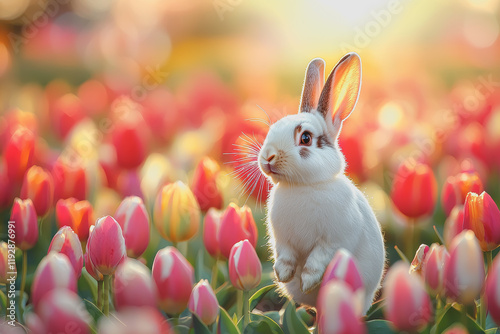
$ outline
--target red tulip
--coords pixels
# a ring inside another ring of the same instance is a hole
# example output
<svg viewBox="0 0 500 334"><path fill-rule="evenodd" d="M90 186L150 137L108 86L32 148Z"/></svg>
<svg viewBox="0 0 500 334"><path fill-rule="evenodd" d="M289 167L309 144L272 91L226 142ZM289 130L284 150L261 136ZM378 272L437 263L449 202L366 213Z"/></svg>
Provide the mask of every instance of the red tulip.
<svg viewBox="0 0 500 334"><path fill-rule="evenodd" d="M386 319L392 322L395 328L401 331L413 332L423 328L429 322L432 312L432 308L430 300L422 281L418 276L409 274L409 267L404 263L400 262L393 265L390 269L385 280L383 295L387 303L384 311Z"/></svg>
<svg viewBox="0 0 500 334"><path fill-rule="evenodd" d="M262 266L253 245L246 239L235 244L231 250L229 258L229 275L231 282L235 288L242 290L250 290L258 286L261 280L262 270Z"/></svg>
<svg viewBox="0 0 500 334"><path fill-rule="evenodd" d="M137 124L137 121L131 121L128 120L124 121L118 121L116 125L113 128L111 135L111 140L116 152L117 164L121 167L127 169L134 169L140 166L144 161L147 155L148 144L147 141L147 135L145 132L145 127ZM133 113L128 111L127 115ZM141 117L139 114L137 117Z"/></svg>
<svg viewBox="0 0 500 334"><path fill-rule="evenodd" d="M51 111L52 113L52 121L53 125L52 128L59 137L64 139L69 133L85 116L85 112L82 101L79 98L72 94L65 94L56 100Z"/></svg>
<svg viewBox="0 0 500 334"><path fill-rule="evenodd" d="M442 196L442 204L446 215L449 215L453 208L457 205L464 205L466 197L469 192L480 193L483 191L483 185L479 177L479 174L475 172L463 172L455 176L448 177L443 187Z"/></svg>
<svg viewBox="0 0 500 334"><path fill-rule="evenodd" d="M11 214L10 221L14 221L15 227L15 246L24 251L32 248L38 242L38 226L37 215L33 203L30 199L23 200L16 198L13 205Z"/></svg>
<svg viewBox="0 0 500 334"><path fill-rule="evenodd" d="M3 157L7 172L8 177L16 181L20 181L22 180L27 169L31 166L35 149L35 136L29 129L22 127L18 127L16 131L12 135L6 144L3 154Z"/></svg>
<svg viewBox="0 0 500 334"><path fill-rule="evenodd" d="M426 257L423 269L423 273L424 277L428 290L431 294L431 296L441 295L443 291L444 285L444 269L450 257L448 252L444 246L433 243Z"/></svg>
<svg viewBox="0 0 500 334"><path fill-rule="evenodd" d="M355 260L350 252L343 248L340 248L335 254L333 258L327 267L322 280L321 287L325 286L329 281L334 280L340 280L346 283L352 290L354 292L364 287L363 283L362 278L358 270Z"/></svg>
<svg viewBox="0 0 500 334"><path fill-rule="evenodd" d="M59 227L68 226L79 236L80 241L85 242L87 241L89 234L89 228L94 225L94 215L92 206L87 200L79 201L74 198L69 198L64 200L59 200L56 205L56 212L57 222Z"/></svg>
<svg viewBox="0 0 500 334"><path fill-rule="evenodd" d="M208 252L211 256L217 258L221 256L221 253L219 247L219 235L221 220L223 212L219 211L214 208L210 208L206 214L204 219L203 238L204 245Z"/></svg>
<svg viewBox="0 0 500 334"><path fill-rule="evenodd" d="M209 325L215 322L219 313L219 304L214 292L207 280L202 280L196 284L192 291L189 302L189 310L193 313L197 315L204 324Z"/></svg>
<svg viewBox="0 0 500 334"><path fill-rule="evenodd" d="M31 313L28 323L28 327L35 333L78 333L82 334L91 333L89 326L91 325L92 319L83 302L75 292L65 289L56 289L47 293L40 302L36 315Z"/></svg>
<svg viewBox="0 0 500 334"><path fill-rule="evenodd" d="M496 256L496 258L493 262L492 266L489 269L488 275L486 280L485 291L485 295L487 303L488 310L490 315L496 323L496 324L500 326L500 256Z"/></svg>
<svg viewBox="0 0 500 334"><path fill-rule="evenodd" d="M220 224L220 228L218 232L219 247L221 254L228 259L233 245L240 241L247 239L255 248L257 241L257 228L250 209L247 205L240 208L232 202L225 211Z"/></svg>
<svg viewBox="0 0 500 334"><path fill-rule="evenodd" d="M395 176L392 188L391 195L392 200L399 211L408 217L414 219L432 214L436 203L437 191L437 183L433 172L429 166L419 163L414 166L409 166L402 164L399 168Z"/></svg>
<svg viewBox="0 0 500 334"><path fill-rule="evenodd" d="M175 247L167 247L160 250L156 255L153 263L152 272L153 278L157 288L158 294L158 304L160 308L168 314L179 314L187 307L194 281L194 271L191 265Z"/></svg>
<svg viewBox="0 0 500 334"><path fill-rule="evenodd" d="M172 334L177 333L169 327L170 326L166 320L158 310L154 308L140 308L130 307L114 313L109 317L102 317L99 322L98 331L99 334L135 334L139 333L156 334Z"/></svg>
<svg viewBox="0 0 500 334"><path fill-rule="evenodd" d="M446 220L444 224L444 229L443 236L445 245L449 249L451 245L452 239L463 231L464 213L464 205L458 205L454 207Z"/></svg>
<svg viewBox="0 0 500 334"><path fill-rule="evenodd" d="M114 293L115 307L117 310L121 310L127 307L156 307L156 288L153 282L150 270L143 264L139 261L134 259L127 259L119 265L115 273L114 282Z"/></svg>
<svg viewBox="0 0 500 334"><path fill-rule="evenodd" d="M483 286L485 276L485 272L483 256L479 243L472 231L465 230L454 238L449 251L450 257L445 266L444 283L446 296L454 300L464 304L468 304L473 303L475 299L479 296Z"/></svg>
<svg viewBox="0 0 500 334"><path fill-rule="evenodd" d="M416 253L413 260L412 261L409 272L412 273L422 274L422 269L424 264L427 259L428 252L430 247L424 244L421 244L416 252Z"/></svg>
<svg viewBox="0 0 500 334"><path fill-rule="evenodd" d="M321 334L335 334L346 333L344 334L366 333L366 329L364 323L360 320L361 316L361 302L351 289L345 282L338 280L329 280L319 291L317 307L318 313L318 332Z"/></svg>
<svg viewBox="0 0 500 334"><path fill-rule="evenodd" d="M86 172L84 167L78 163L75 163L71 165L59 158L54 164L52 168L52 174L54 182L54 200L65 199L73 197L79 200L86 200L88 189Z"/></svg>
<svg viewBox="0 0 500 334"><path fill-rule="evenodd" d="M113 275L117 267L126 257L126 253L125 242L121 228L114 218L110 216L106 216L97 220L95 227L88 241L88 246L89 258L95 269L104 275Z"/></svg>
<svg viewBox="0 0 500 334"><path fill-rule="evenodd" d="M114 216L121 227L124 235L127 254L130 257L136 258L143 254L149 244L150 234L150 228L149 217L144 204L141 198L134 196L126 197L121 203L117 209Z"/></svg>
<svg viewBox="0 0 500 334"><path fill-rule="evenodd" d="M60 228L53 238L49 247L48 254L52 251L58 252L63 254L67 256L75 272L76 277L79 278L83 267L83 253L81 244L77 234L69 226L65 226Z"/></svg>
<svg viewBox="0 0 500 334"><path fill-rule="evenodd" d="M479 196L475 193L472 192L467 195L465 203L464 218L463 228L472 230L475 234L483 251L490 251L496 248L500 245L500 211L496 204L488 193L482 192Z"/></svg>
<svg viewBox="0 0 500 334"><path fill-rule="evenodd" d="M54 186L51 174L39 166L31 166L26 173L24 179L21 192L21 198L25 199L29 198L33 201L37 214L42 217L46 215L53 203Z"/></svg>
<svg viewBox="0 0 500 334"><path fill-rule="evenodd" d="M32 287L32 292L31 296L34 307L38 310L38 304L47 293L55 289L67 289L76 292L77 290L77 279L72 266L67 256L63 254L55 252L51 252L41 260L35 272Z"/></svg>
<svg viewBox="0 0 500 334"><path fill-rule="evenodd" d="M202 211L205 212L210 208L222 209L223 201L222 195L217 186L217 178L220 168L216 161L208 157L204 157L198 164L194 173L192 184L193 193L197 200Z"/></svg>

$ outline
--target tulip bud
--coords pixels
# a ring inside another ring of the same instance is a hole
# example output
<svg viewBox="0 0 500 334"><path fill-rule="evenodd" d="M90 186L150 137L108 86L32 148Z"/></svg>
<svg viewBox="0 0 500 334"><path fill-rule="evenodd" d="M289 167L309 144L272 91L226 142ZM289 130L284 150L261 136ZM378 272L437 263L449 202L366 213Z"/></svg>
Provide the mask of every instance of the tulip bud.
<svg viewBox="0 0 500 334"><path fill-rule="evenodd" d="M497 256L489 270L488 275L486 281L485 290L485 294L488 310L491 317L492 317L496 324L500 326L500 256Z"/></svg>
<svg viewBox="0 0 500 334"><path fill-rule="evenodd" d="M432 308L430 300L421 280L418 276L410 274L408 266L402 262L398 262L390 268L385 280L383 295L386 301L386 306L384 310L386 319L392 322L395 328L401 331L413 332L423 328L429 322L432 312Z"/></svg>
<svg viewBox="0 0 500 334"><path fill-rule="evenodd" d="M30 199L23 200L16 198L13 205L10 220L15 222L15 246L24 251L32 248L38 242L38 226L37 215L33 203Z"/></svg>
<svg viewBox="0 0 500 334"><path fill-rule="evenodd" d="M179 181L169 184L163 187L158 194L154 210L154 222L157 229L163 238L172 242L177 242L189 240L197 233L199 227L200 215L200 209L192 192L183 182Z"/></svg>
<svg viewBox="0 0 500 334"><path fill-rule="evenodd" d="M426 256L427 256L429 250L429 246L425 245L426 244L421 244L418 249L411 264L409 272L412 273L422 274L422 269L424 264L426 260Z"/></svg>
<svg viewBox="0 0 500 334"><path fill-rule="evenodd" d="M123 233L128 256L131 257L136 258L142 255L148 246L150 238L150 232L149 217L143 202L141 198L134 196L130 197L126 197L118 207L114 216L116 220L121 226Z"/></svg>
<svg viewBox="0 0 500 334"><path fill-rule="evenodd" d="M135 334L139 333L156 334L173 334L174 332L170 327L167 321L157 309L151 308L140 308L130 307L114 313L109 317L101 317L98 326L98 334Z"/></svg>
<svg viewBox="0 0 500 334"><path fill-rule="evenodd" d="M54 186L51 174L46 171L42 168L38 166L31 166L26 173L24 179L21 192L21 198L25 199L30 198L33 202L37 214L41 217L45 216L53 204Z"/></svg>
<svg viewBox="0 0 500 334"><path fill-rule="evenodd" d="M466 197L469 192L480 193L483 191L483 185L479 177L478 173L474 172L464 172L454 176L448 177L443 187L442 196L442 202L444 210L447 216L449 215L453 208L457 205L464 205Z"/></svg>
<svg viewBox="0 0 500 334"><path fill-rule="evenodd" d="M257 243L257 238L258 234L256 225L251 212L250 208L246 205L240 208L232 202L225 211L220 224L220 228L218 234L219 246L222 256L228 259L233 245L240 241L247 239L255 247Z"/></svg>
<svg viewBox="0 0 500 334"><path fill-rule="evenodd" d="M444 284L444 269L446 265L449 260L449 253L443 245L439 245L435 243L431 245L431 247L427 255L423 268L423 272L425 281L427 285L428 290L432 296L442 295Z"/></svg>
<svg viewBox="0 0 500 334"><path fill-rule="evenodd" d="M153 263L152 272L153 277L158 293L158 303L160 308L168 314L179 314L187 307L191 292L192 287L194 283L194 271L191 265L175 247L167 247L160 250L156 255Z"/></svg>
<svg viewBox="0 0 500 334"><path fill-rule="evenodd" d="M135 259L126 259L123 263L119 265L116 271L114 279L114 291L115 309L120 310L129 307L156 307L156 288L151 277L151 273L147 267L139 261Z"/></svg>
<svg viewBox="0 0 500 334"><path fill-rule="evenodd" d="M196 168L193 179L192 184L193 193L197 200L202 211L205 212L210 208L221 209L223 204L222 194L218 188L216 181L220 168L216 161L208 157L204 157L199 163Z"/></svg>
<svg viewBox="0 0 500 334"><path fill-rule="evenodd" d="M96 224L91 236L88 241L88 248L89 258L95 269L104 275L113 275L117 266L123 261L126 256L125 242L120 225L116 221L112 216L106 216L97 220Z"/></svg>
<svg viewBox="0 0 500 334"><path fill-rule="evenodd" d="M62 160L64 159L58 159L54 164L52 168L52 173L54 184L54 200L65 199L73 197L79 200L86 200L88 189L86 172L84 167L76 163L70 164Z"/></svg>
<svg viewBox="0 0 500 334"><path fill-rule="evenodd" d="M261 280L262 268L261 263L252 244L246 239L235 244L231 250L229 258L229 275L231 282L235 288L242 290L250 290L258 286Z"/></svg>
<svg viewBox="0 0 500 334"><path fill-rule="evenodd" d="M88 273L97 281L103 281L104 277L103 276L100 272L96 270L89 257L89 243L87 242L86 246L86 250L84 255L85 267ZM89 229L89 240L95 227L93 224Z"/></svg>
<svg viewBox="0 0 500 334"><path fill-rule="evenodd" d="M70 198L63 200L59 200L56 205L56 214L58 225L59 227L68 226L79 236L80 241L86 242L89 236L89 228L94 225L94 214L92 205L87 201L78 201L74 198Z"/></svg>
<svg viewBox="0 0 500 334"><path fill-rule="evenodd" d="M325 286L329 281L334 280L340 280L344 282L351 288L353 292L364 288L362 278L358 270L355 260L350 252L343 248L340 248L335 254L329 265L327 267L322 280L321 287Z"/></svg>
<svg viewBox="0 0 500 334"><path fill-rule="evenodd" d="M483 255L478 242L472 231L465 230L454 238L449 251L450 257L445 266L444 283L445 284L446 296L463 304L468 304L473 303L475 299L479 296L483 286L485 274Z"/></svg>
<svg viewBox="0 0 500 334"><path fill-rule="evenodd" d="M34 306L38 311L38 304L47 293L55 289L67 289L76 292L77 290L77 278L70 262L66 255L54 252L51 252L41 260L35 272L32 287L32 301Z"/></svg>
<svg viewBox="0 0 500 334"><path fill-rule="evenodd" d="M0 243L0 284L5 285L7 284L8 272L13 272L16 270L13 270L9 269L8 256L8 245L6 242L2 241Z"/></svg>
<svg viewBox="0 0 500 334"><path fill-rule="evenodd" d="M330 280L325 285L320 288L317 305L318 315L318 329L320 334L332 334L343 333L347 334L352 333L366 333L366 329L364 323L360 320L362 304L360 298L356 296L348 284L339 280Z"/></svg>
<svg viewBox="0 0 500 334"><path fill-rule="evenodd" d="M476 236L483 251L490 251L496 248L500 245L500 211L496 204L488 193L482 192L479 196L475 193L472 192L467 195L465 203L464 218L463 228L472 230Z"/></svg>
<svg viewBox="0 0 500 334"><path fill-rule="evenodd" d="M219 313L219 304L214 292L207 280L200 280L195 286L192 291L189 302L189 310L198 316L202 322L208 326L215 322Z"/></svg>
<svg viewBox="0 0 500 334"><path fill-rule="evenodd" d="M40 302L37 314L41 322L45 328L45 333L81 333L79 334L91 333L89 327L91 323L92 319L83 302L75 292L65 289L56 289L47 293Z"/></svg>
<svg viewBox="0 0 500 334"><path fill-rule="evenodd" d="M20 181L22 180L27 169L31 166L35 149L35 135L25 127L19 126L9 139L4 148L3 157L7 172L8 177L16 181Z"/></svg>
<svg viewBox="0 0 500 334"><path fill-rule="evenodd" d="M458 205L453 208L449 215L444 224L444 228L443 235L445 245L449 249L451 245L452 239L463 231L464 213L464 205Z"/></svg>
<svg viewBox="0 0 500 334"><path fill-rule="evenodd" d="M204 219L203 236L203 241L208 253L213 257L216 258L220 257L219 240L218 238L220 229L221 220L223 212L217 210L211 207L206 214Z"/></svg>
<svg viewBox="0 0 500 334"><path fill-rule="evenodd" d="M414 166L409 166L402 164L399 168L395 176L392 188L391 197L393 202L399 211L410 218L417 218L432 214L435 206L437 194L437 183L432 170L429 166L419 163Z"/></svg>
<svg viewBox="0 0 500 334"><path fill-rule="evenodd" d="M461 324L457 324L459 325L453 325L447 328L443 333L444 334L469 334L469 331Z"/></svg>
<svg viewBox="0 0 500 334"><path fill-rule="evenodd" d="M49 247L48 254L52 251L58 252L63 254L67 256L75 272L76 277L79 278L83 267L83 254L82 247L77 234L68 226L63 226L65 227L60 228L53 238Z"/></svg>

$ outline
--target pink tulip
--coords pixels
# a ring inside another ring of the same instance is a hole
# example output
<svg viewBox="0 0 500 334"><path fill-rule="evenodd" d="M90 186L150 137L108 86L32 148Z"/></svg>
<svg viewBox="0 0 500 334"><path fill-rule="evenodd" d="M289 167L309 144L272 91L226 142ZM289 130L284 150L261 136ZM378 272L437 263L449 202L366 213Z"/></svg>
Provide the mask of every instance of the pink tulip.
<svg viewBox="0 0 500 334"><path fill-rule="evenodd" d="M188 305L191 312L197 315L204 324L209 325L215 322L219 313L219 304L214 292L207 280L202 280L196 284L192 291Z"/></svg>
<svg viewBox="0 0 500 334"><path fill-rule="evenodd" d="M426 260L426 256L427 256L429 250L429 246L424 244L421 244L417 250L413 260L412 261L409 272L414 273L421 274L423 266Z"/></svg>
<svg viewBox="0 0 500 334"><path fill-rule="evenodd" d="M331 280L320 288L317 305L318 316L318 329L320 334L339 334L343 333L348 334L366 333L366 329L362 321L360 320L361 316L362 301L356 296L348 284L340 280Z"/></svg>
<svg viewBox="0 0 500 334"><path fill-rule="evenodd" d="M441 295L443 291L444 285L444 269L448 261L450 256L448 252L444 246L433 243L426 257L423 269L423 274L428 290L431 294L431 296Z"/></svg>
<svg viewBox="0 0 500 334"><path fill-rule="evenodd" d="M456 205L451 211L449 215L444 224L444 228L443 235L445 245L449 249L451 245L452 239L463 231L464 211L464 205Z"/></svg>
<svg viewBox="0 0 500 334"><path fill-rule="evenodd" d="M218 232L218 236L219 246L222 256L229 258L233 245L240 241L247 239L255 248L258 234L255 222L251 211L248 206L239 207L232 202L225 211L220 224L220 228Z"/></svg>
<svg viewBox="0 0 500 334"><path fill-rule="evenodd" d="M128 256L131 257L136 258L142 255L148 246L150 238L150 230L149 217L143 202L141 198L134 196L124 198L119 206L114 216L116 220L121 226L123 233Z"/></svg>
<svg viewBox="0 0 500 334"><path fill-rule="evenodd" d="M114 280L114 289L115 307L117 310L121 310L127 307L156 307L156 288L153 282L150 271L146 266L136 259L126 259L123 263L119 265L115 273Z"/></svg>
<svg viewBox="0 0 500 334"><path fill-rule="evenodd" d="M153 308L138 308L130 307L114 313L109 317L101 317L98 326L98 334L135 334L139 333L156 334L172 334L177 333L171 329L167 321L157 309Z"/></svg>
<svg viewBox="0 0 500 334"><path fill-rule="evenodd" d="M89 187L87 183L88 181L86 170L82 165L74 163L73 165L61 158L56 161L52 167L52 173L54 184L54 200L65 199L73 197L81 201L87 198Z"/></svg>
<svg viewBox="0 0 500 334"><path fill-rule="evenodd" d="M47 293L52 290L61 288L70 290L76 292L77 290L77 279L71 263L66 255L55 252L51 252L41 260L35 272L32 287L32 301L34 306L38 311L38 304Z"/></svg>
<svg viewBox="0 0 500 334"><path fill-rule="evenodd" d="M204 219L203 238L204 245L208 252L212 257L217 258L221 256L219 245L219 239L218 239L223 212L219 211L214 208L210 208L206 214Z"/></svg>
<svg viewBox="0 0 500 334"><path fill-rule="evenodd" d="M490 269L486 280L485 291L485 295L487 303L488 310L490 315L496 323L496 324L500 326L500 256L497 255Z"/></svg>
<svg viewBox="0 0 500 334"><path fill-rule="evenodd" d="M386 319L392 322L395 328L401 331L413 332L423 328L429 322L432 312L432 308L430 300L422 281L418 276L410 274L408 266L402 262L398 262L391 267L385 280L383 296L386 301L386 306L384 311Z"/></svg>
<svg viewBox="0 0 500 334"><path fill-rule="evenodd" d="M31 320L29 328L35 327L35 333L81 333L79 334L91 333L89 327L92 321L90 314L86 310L84 303L75 292L65 289L56 289L47 293L40 302L37 312L37 319L35 321ZM41 330L42 325L44 330Z"/></svg>
<svg viewBox="0 0 500 334"><path fill-rule="evenodd" d="M483 286L485 276L485 272L483 256L480 246L473 232L469 230L465 230L453 239L450 249L450 257L445 267L444 282L447 297L464 304L468 304L473 303L475 299L479 296Z"/></svg>
<svg viewBox="0 0 500 334"><path fill-rule="evenodd" d="M104 277L103 278L103 274L96 270L89 257L89 243L87 243L86 246L86 251L84 255L85 267L85 268L90 275L97 281L103 281ZM89 239L95 227L96 226L92 225L89 230Z"/></svg>
<svg viewBox="0 0 500 334"><path fill-rule="evenodd" d="M68 226L64 226L56 233L51 242L48 252L54 251L66 255L70 261L72 266L75 271L76 277L79 278L83 267L83 253L81 244L77 234Z"/></svg>
<svg viewBox="0 0 500 334"><path fill-rule="evenodd" d="M484 192L479 195L471 192L466 196L465 204L463 228L472 230L478 240L482 250L485 251L491 251L500 246L500 211L496 204L488 193Z"/></svg>
<svg viewBox="0 0 500 334"><path fill-rule="evenodd" d="M461 324L457 324L459 325L453 325L447 328L443 333L444 334L469 334L469 331Z"/></svg>
<svg viewBox="0 0 500 334"><path fill-rule="evenodd" d="M194 271L191 265L175 247L167 247L160 250L156 255L153 263L152 272L153 277L158 293L158 304L160 308L168 314L179 314L187 307L194 281Z"/></svg>
<svg viewBox="0 0 500 334"><path fill-rule="evenodd" d="M24 251L31 249L38 241L38 226L37 215L33 203L30 199L23 200L16 198L13 205L10 220L15 222L15 243L18 248Z"/></svg>
<svg viewBox="0 0 500 334"><path fill-rule="evenodd" d="M463 172L457 175L448 177L443 187L442 194L442 202L445 213L449 215L453 208L457 205L464 205L465 200L468 193L469 192L481 193L483 190L483 185L481 181L477 172Z"/></svg>
<svg viewBox="0 0 500 334"><path fill-rule="evenodd" d="M53 204L54 186L52 176L49 172L38 166L32 166L25 174L21 192L21 198L25 199L30 198L33 202L37 214L41 217L45 216Z"/></svg>
<svg viewBox="0 0 500 334"><path fill-rule="evenodd" d="M95 269L104 275L112 275L115 271L117 266L123 261L126 256L125 240L120 226L112 216L106 216L97 220L95 227L88 241L88 248L89 258Z"/></svg>
<svg viewBox="0 0 500 334"><path fill-rule="evenodd" d="M229 275L231 282L235 288L242 290L250 290L258 286L261 280L262 268L261 263L252 244L246 239L235 244L231 250L229 258Z"/></svg>
<svg viewBox="0 0 500 334"><path fill-rule="evenodd" d="M334 280L340 280L344 282L351 288L353 292L363 288L363 282L360 274L357 267L355 260L350 252L343 248L340 248L335 254L329 265L327 267L322 280L321 287L325 286L329 281Z"/></svg>

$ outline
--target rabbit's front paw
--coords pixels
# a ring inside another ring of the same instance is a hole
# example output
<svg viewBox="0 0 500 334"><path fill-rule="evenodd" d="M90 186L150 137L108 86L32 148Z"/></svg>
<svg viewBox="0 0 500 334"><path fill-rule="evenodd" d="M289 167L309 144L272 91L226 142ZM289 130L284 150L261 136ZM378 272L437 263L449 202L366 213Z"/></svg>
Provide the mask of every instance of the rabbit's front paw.
<svg viewBox="0 0 500 334"><path fill-rule="evenodd" d="M309 293L321 283L323 273L319 270L314 270L307 267L304 267L303 271L302 272L300 280L301 280L301 288L302 292L307 293Z"/></svg>
<svg viewBox="0 0 500 334"><path fill-rule="evenodd" d="M278 258L275 263L274 266L274 270L276 277L280 282L285 283L290 281L294 277L295 271L295 263L289 260L283 260Z"/></svg>

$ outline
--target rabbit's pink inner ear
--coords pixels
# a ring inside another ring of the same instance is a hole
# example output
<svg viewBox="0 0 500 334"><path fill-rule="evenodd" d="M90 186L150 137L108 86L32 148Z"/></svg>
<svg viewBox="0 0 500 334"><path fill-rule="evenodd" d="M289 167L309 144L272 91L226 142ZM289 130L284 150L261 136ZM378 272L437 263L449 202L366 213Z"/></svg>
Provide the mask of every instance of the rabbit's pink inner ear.
<svg viewBox="0 0 500 334"><path fill-rule="evenodd" d="M309 112L317 107L319 98L324 84L324 73L325 63L323 59L317 58L312 60L309 64L307 69L303 87L299 113L300 112Z"/></svg>
<svg viewBox="0 0 500 334"><path fill-rule="evenodd" d="M356 53L349 53L340 60L331 73L327 81L319 99L318 110L326 116L329 113L331 113L334 124L336 120L343 121L348 117L355 108L358 98L361 85L361 61L359 57Z"/></svg>

